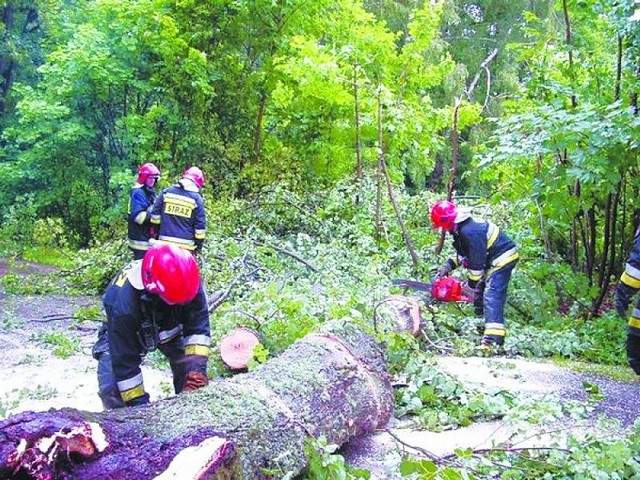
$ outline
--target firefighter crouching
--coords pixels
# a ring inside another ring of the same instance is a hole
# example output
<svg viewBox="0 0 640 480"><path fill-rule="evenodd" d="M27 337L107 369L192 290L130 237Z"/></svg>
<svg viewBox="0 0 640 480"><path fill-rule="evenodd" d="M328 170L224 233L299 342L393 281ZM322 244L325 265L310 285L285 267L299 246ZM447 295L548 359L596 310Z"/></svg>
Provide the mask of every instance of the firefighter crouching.
<svg viewBox="0 0 640 480"><path fill-rule="evenodd" d="M201 250L205 239L206 231L206 217L203 199L200 193L205 181L203 172L197 167L189 167L182 175L178 183L162 191L154 204L151 214L151 223L159 228L157 239L159 243L175 245L197 253Z"/></svg>
<svg viewBox="0 0 640 480"><path fill-rule="evenodd" d="M208 305L195 258L189 251L170 245L156 245L149 249L143 259L131 262L109 285L103 299L107 319L108 341L102 349L96 344L93 355L98 359L99 394L106 409L124 406L134 406L150 403L149 395L145 390L140 366L145 354L157 348L168 358L172 372L175 393L192 391L208 384L207 367L210 344L210 331Z"/></svg>
<svg viewBox="0 0 640 480"><path fill-rule="evenodd" d="M618 314L622 319L626 320L628 316L628 308L634 295L640 290L640 228L636 231L635 238L635 244L626 262L625 270L622 274L616 288L615 297L615 307ZM626 340L626 352L628 361L630 366L636 374L640 375L640 299L639 297L628 321Z"/></svg>
<svg viewBox="0 0 640 480"><path fill-rule="evenodd" d="M512 272L517 263L519 256L516 244L492 222L473 219L468 209L458 208L455 203L448 201L439 201L431 208L431 220L434 227L450 233L453 239L453 246L457 254L457 259L448 259L438 272L437 277L447 276L453 270L461 265L468 269L468 278L464 288L465 295L473 298L476 314L484 317L484 332L479 349L489 351L504 344L506 333L504 311L508 286Z"/></svg>

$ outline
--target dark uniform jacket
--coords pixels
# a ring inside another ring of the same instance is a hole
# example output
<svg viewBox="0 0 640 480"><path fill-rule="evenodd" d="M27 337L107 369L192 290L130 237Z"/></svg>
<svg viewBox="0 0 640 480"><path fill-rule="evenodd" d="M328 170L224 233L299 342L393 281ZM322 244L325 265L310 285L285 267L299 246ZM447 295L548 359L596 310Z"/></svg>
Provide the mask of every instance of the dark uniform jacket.
<svg viewBox="0 0 640 480"><path fill-rule="evenodd" d="M616 305L621 310L626 310L631 300L632 296L640 290L640 230L636 232L634 248L629 255L625 266L625 270L621 276L618 284L616 288ZM636 308L633 312L628 324L629 332L640 337L640 309Z"/></svg>
<svg viewBox="0 0 640 480"><path fill-rule="evenodd" d="M147 251L150 247L149 240L153 235L151 229L153 228L150 223L150 216L146 211L154 204L156 197L155 190L149 188L143 185L138 184L132 188L128 208L128 244L130 249L136 251Z"/></svg>
<svg viewBox="0 0 640 480"><path fill-rule="evenodd" d="M626 319L628 308L633 296L640 290L640 228L635 234L635 245L628 258L625 266L625 270L621 276L616 288L615 297L615 306L618 313L621 317ZM629 364L636 374L640 375L640 299L633 310L627 324L626 353Z"/></svg>
<svg viewBox="0 0 640 480"><path fill-rule="evenodd" d="M103 302L108 321L108 330L113 372L120 392L125 403L145 395L140 367L142 359L146 351L139 338L139 332L144 319L153 320L158 330L157 335L158 347L166 354L162 347L166 344L178 344L180 359L172 357L172 371L175 363L185 366L181 376L192 370L205 373L210 343L210 330L208 306L205 293L201 284L198 294L190 303L183 305L167 305L156 296L147 294L135 275L139 275L140 260L131 263L109 285L103 298ZM181 379L175 379L176 373L174 369L174 384L182 385Z"/></svg>
<svg viewBox="0 0 640 480"><path fill-rule="evenodd" d="M200 193L185 187L181 182L162 191L154 204L151 215L151 223L159 226L158 240L162 243L173 244L189 250L199 250L204 241L206 233L206 218L203 199Z"/></svg>
<svg viewBox="0 0 640 480"><path fill-rule="evenodd" d="M459 257L464 258L464 265L468 270L468 286L475 289L478 282L488 277L494 272L518 259L518 252L516 244L493 223L489 221L482 221L469 218L457 224L457 229L452 232L453 240L453 245ZM455 269L462 261L450 259L450 266Z"/></svg>

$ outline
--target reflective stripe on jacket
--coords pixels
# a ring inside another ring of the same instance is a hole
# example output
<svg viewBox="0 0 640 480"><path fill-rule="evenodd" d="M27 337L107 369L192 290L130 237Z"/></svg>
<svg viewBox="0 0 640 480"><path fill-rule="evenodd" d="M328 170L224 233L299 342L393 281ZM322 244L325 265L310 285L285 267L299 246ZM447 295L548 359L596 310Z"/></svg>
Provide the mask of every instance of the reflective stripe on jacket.
<svg viewBox="0 0 640 480"><path fill-rule="evenodd" d="M151 231L150 218L147 214L147 209L154 204L156 197L155 191L143 185L136 184L131 191L128 208L128 245L131 250L148 250L150 247L149 239L151 238Z"/></svg>
<svg viewBox="0 0 640 480"><path fill-rule="evenodd" d="M178 184L162 191L155 203L151 215L151 223L159 226L158 240L162 243L173 244L193 251L204 241L206 233L206 218L203 199L199 192L188 191Z"/></svg>
<svg viewBox="0 0 640 480"><path fill-rule="evenodd" d="M467 263L469 287L474 287L481 280L506 265L518 260L518 250L516 244L492 222L468 218L457 225L456 231L452 232L453 240L453 245L458 255L465 258ZM452 261L455 266L458 262Z"/></svg>
<svg viewBox="0 0 640 480"><path fill-rule="evenodd" d="M123 398L127 403L145 395L140 364L145 353L138 338L138 334L144 315L151 315L158 329L159 343L165 343L181 334L185 340L194 339L189 342L200 345L196 353L206 360L209 354L210 336L209 314L206 296L202 284L194 300L184 305L167 305L158 298L134 287L127 276L137 262L132 262L110 283L103 298L103 302L108 321L109 346L114 377Z"/></svg>

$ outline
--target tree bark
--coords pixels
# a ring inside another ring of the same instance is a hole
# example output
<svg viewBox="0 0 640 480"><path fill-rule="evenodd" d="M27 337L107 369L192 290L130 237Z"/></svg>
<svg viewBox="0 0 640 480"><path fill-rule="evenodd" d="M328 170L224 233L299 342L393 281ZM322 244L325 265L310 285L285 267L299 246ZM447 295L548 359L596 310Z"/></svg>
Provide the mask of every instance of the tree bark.
<svg viewBox="0 0 640 480"><path fill-rule="evenodd" d="M296 475L305 468L305 439L324 436L328 442L341 445L358 436L383 427L390 418L393 408L393 392L381 349L374 339L349 323L337 321L326 324L316 332L296 342L280 355L264 363L254 370L225 380L213 381L206 387L146 406L120 409L97 413L66 409L38 413L24 412L0 422L0 478L41 479L131 478L136 480L176 478L185 479L265 479Z"/></svg>
<svg viewBox="0 0 640 480"><path fill-rule="evenodd" d="M360 205L360 195L362 194L363 170L362 154L361 135L360 104L359 106L358 63L356 62L353 69L353 82L354 104L355 144L356 166L356 172L355 179L356 191L355 204Z"/></svg>
<svg viewBox="0 0 640 480"><path fill-rule="evenodd" d="M384 230L382 219L382 181L383 177L382 160L382 111L381 88L379 84L377 94L377 123L378 141L377 150L378 154L377 158L376 179L376 196L375 217L376 239L378 242L383 238Z"/></svg>
<svg viewBox="0 0 640 480"><path fill-rule="evenodd" d="M414 244L409 232L406 227L399 208L395 199L393 188L383 152L382 151L380 161L381 167L383 171L386 183L388 196L395 213L397 221L402 233L408 251L412 261L413 270L416 271L419 263L419 259L416 253Z"/></svg>

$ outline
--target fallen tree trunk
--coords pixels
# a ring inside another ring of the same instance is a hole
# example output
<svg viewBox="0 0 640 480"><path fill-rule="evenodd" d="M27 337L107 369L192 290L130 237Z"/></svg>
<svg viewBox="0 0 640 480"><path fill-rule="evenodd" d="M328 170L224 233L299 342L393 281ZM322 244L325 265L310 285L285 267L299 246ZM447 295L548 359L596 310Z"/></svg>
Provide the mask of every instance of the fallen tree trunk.
<svg viewBox="0 0 640 480"><path fill-rule="evenodd" d="M241 374L229 379L211 382L207 387L146 406L93 413L69 409L22 413L0 422L0 478L67 479L243 479L280 478L300 473L306 465L304 446L306 438L323 436L331 443L341 445L358 436L384 426L392 414L393 394L382 351L372 338L350 324L333 322L295 343L281 354L248 373Z"/></svg>

